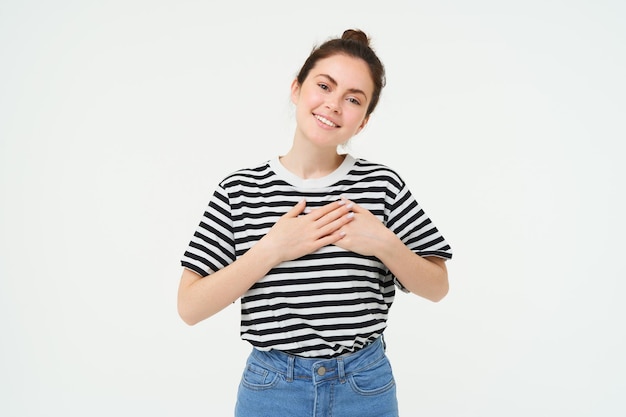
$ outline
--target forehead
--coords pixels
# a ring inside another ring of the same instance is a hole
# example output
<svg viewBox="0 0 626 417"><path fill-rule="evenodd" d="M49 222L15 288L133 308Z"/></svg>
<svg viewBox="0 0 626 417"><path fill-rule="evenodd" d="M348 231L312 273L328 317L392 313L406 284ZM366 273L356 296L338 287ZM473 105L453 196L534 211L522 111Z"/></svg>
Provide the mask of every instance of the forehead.
<svg viewBox="0 0 626 417"><path fill-rule="evenodd" d="M322 75L327 75L337 82L338 86L351 89L360 89L370 96L374 88L374 84L368 64L364 60L346 55L338 54L319 60L312 69L309 75L315 77Z"/></svg>

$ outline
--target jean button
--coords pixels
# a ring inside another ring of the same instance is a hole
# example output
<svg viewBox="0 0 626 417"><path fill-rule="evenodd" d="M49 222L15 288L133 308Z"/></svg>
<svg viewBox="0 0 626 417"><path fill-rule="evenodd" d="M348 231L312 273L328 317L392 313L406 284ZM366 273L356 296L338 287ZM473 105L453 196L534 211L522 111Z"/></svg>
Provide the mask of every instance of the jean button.
<svg viewBox="0 0 626 417"><path fill-rule="evenodd" d="M320 376L324 376L326 372L326 368L323 366L322 366L318 368L317 373Z"/></svg>

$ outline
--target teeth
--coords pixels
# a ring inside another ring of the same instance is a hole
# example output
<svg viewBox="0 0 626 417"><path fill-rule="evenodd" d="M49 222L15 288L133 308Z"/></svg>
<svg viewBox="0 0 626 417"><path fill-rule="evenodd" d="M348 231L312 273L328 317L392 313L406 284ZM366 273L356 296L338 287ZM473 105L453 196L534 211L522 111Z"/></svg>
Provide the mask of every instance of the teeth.
<svg viewBox="0 0 626 417"><path fill-rule="evenodd" d="M336 127L336 124L329 120L321 116L317 115L314 116L320 121L326 125L330 127Z"/></svg>

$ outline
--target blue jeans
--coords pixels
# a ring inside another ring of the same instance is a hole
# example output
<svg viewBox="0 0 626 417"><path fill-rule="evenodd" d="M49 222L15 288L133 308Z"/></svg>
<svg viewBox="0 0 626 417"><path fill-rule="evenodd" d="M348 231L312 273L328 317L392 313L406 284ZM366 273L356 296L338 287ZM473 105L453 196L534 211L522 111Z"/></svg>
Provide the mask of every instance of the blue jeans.
<svg viewBox="0 0 626 417"><path fill-rule="evenodd" d="M306 358L294 356L278 351L261 351L254 348L249 357L239 386L235 416L242 417L398 417L398 410L395 382L382 338L382 336L370 345L352 354L343 355L333 359Z"/></svg>

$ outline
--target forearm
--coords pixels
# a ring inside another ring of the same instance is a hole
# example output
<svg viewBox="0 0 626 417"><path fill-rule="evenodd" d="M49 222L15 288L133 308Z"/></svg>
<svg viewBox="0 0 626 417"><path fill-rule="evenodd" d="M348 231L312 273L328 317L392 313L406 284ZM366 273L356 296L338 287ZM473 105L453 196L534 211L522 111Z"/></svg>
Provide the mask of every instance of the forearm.
<svg viewBox="0 0 626 417"><path fill-rule="evenodd" d="M189 270L185 269L181 278L178 294L178 313L187 324L192 325L212 316L237 300L256 282L268 273L270 269L279 262L269 256L261 245L255 245L236 261L222 269L203 278Z"/></svg>
<svg viewBox="0 0 626 417"><path fill-rule="evenodd" d="M352 221L352 217L347 215L351 209L341 201L331 202L307 215L301 215L306 207L306 200L301 200L272 227L269 232L249 249L245 254L229 265L203 278L189 270L184 270L179 288L178 301L179 314L187 324L194 324L207 318L218 312L238 299L256 282L265 276L274 267L282 262L298 258L315 251L324 246L336 243L342 236L338 231L345 225Z"/></svg>
<svg viewBox="0 0 626 417"><path fill-rule="evenodd" d="M387 267L408 291L432 301L437 302L444 298L448 291L449 287L447 270L444 259L434 257L422 257L412 251L394 234L390 232L385 242L377 252L377 256Z"/></svg>

